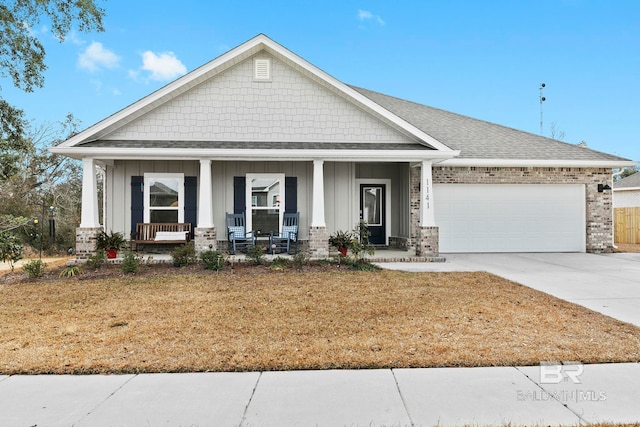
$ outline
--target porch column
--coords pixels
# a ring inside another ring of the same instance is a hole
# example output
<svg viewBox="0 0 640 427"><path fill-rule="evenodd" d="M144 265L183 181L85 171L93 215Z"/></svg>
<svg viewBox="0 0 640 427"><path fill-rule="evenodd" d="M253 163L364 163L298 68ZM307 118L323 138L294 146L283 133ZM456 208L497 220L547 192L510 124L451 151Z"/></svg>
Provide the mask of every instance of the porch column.
<svg viewBox="0 0 640 427"><path fill-rule="evenodd" d="M102 228L99 223L96 170L95 159L89 158L83 158L83 175L81 203L81 221L79 226L76 230L76 258L79 260L85 260L96 252L96 239Z"/></svg>
<svg viewBox="0 0 640 427"><path fill-rule="evenodd" d="M421 167L420 184L420 219L417 234L416 255L426 257L439 257L439 229L435 223L434 205L432 175L432 161L422 161Z"/></svg>
<svg viewBox="0 0 640 427"><path fill-rule="evenodd" d="M326 226L325 217L324 188L324 173L323 168L324 164L324 160L313 160L313 176L312 215L309 233L309 255L311 259L320 259L329 257L328 231Z"/></svg>
<svg viewBox="0 0 640 427"><path fill-rule="evenodd" d="M83 158L83 174L82 195L81 218L80 228L95 228L100 227L98 213L97 181L96 176L95 159L91 158Z"/></svg>
<svg viewBox="0 0 640 427"><path fill-rule="evenodd" d="M428 161L422 161L421 172L420 193L421 191L420 216L420 227L431 226L435 226L435 220L433 200L432 169L432 162Z"/></svg>
<svg viewBox="0 0 640 427"><path fill-rule="evenodd" d="M198 221L197 228L209 228L213 227L212 202L212 189L211 166L211 160L207 159L205 160L200 160L200 184L198 202Z"/></svg>
<svg viewBox="0 0 640 427"><path fill-rule="evenodd" d="M311 227L326 227L325 218L324 189L324 175L323 170L324 160L314 160L313 165L314 165L313 174L313 199L312 197L313 205Z"/></svg>
<svg viewBox="0 0 640 427"><path fill-rule="evenodd" d="M198 224L194 231L194 243L196 251L199 253L210 249L217 250L217 236L216 229L213 223L212 181L211 166L211 159L204 159L200 161L200 178L198 200Z"/></svg>

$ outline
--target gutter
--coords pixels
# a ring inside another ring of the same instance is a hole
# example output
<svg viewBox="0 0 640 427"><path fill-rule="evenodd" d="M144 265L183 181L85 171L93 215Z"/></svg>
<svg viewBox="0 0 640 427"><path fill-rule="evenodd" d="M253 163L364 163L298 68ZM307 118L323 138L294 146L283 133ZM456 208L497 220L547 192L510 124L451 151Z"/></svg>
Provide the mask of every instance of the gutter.
<svg viewBox="0 0 640 427"><path fill-rule="evenodd" d="M63 155L78 159L87 158L117 160L197 160L206 159L230 161L236 160L243 161L284 161L288 160L303 161L323 160L340 162L359 161L402 162L413 162L425 160L440 162L454 157L460 154L460 151L419 150L369 150L293 149L250 149L246 150L230 149L176 149L142 150L134 148L95 148L61 147L50 148L51 153Z"/></svg>

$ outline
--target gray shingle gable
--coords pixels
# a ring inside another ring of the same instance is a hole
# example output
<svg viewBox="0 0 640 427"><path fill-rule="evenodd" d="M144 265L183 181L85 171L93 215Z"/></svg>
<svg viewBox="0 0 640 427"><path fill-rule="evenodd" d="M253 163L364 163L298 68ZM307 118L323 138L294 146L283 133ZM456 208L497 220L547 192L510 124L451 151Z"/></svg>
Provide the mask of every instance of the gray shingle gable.
<svg viewBox="0 0 640 427"><path fill-rule="evenodd" d="M614 188L618 189L619 188L631 188L640 187L640 172L637 172L624 178L614 183Z"/></svg>
<svg viewBox="0 0 640 427"><path fill-rule="evenodd" d="M588 161L615 160L628 160L619 157L555 140L496 124L420 104L354 86L350 87L408 122L452 149L462 151L458 158L469 159L507 159L530 160L584 160Z"/></svg>

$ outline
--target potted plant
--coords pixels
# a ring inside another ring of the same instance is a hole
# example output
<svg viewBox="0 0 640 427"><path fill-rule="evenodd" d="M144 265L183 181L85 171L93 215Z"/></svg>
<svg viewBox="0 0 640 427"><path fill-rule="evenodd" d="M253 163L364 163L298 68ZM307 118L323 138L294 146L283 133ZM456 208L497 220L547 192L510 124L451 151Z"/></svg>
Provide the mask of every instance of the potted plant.
<svg viewBox="0 0 640 427"><path fill-rule="evenodd" d="M351 233L347 231L347 232L339 230L335 233L329 237L329 244L337 248L342 256L346 256L348 249L352 246L353 242L353 237Z"/></svg>
<svg viewBox="0 0 640 427"><path fill-rule="evenodd" d="M117 256L117 251L126 247L126 242L123 233L110 231L112 232L108 233L101 231L98 235L96 239L97 249L101 249L105 250L107 254L107 258L112 259Z"/></svg>

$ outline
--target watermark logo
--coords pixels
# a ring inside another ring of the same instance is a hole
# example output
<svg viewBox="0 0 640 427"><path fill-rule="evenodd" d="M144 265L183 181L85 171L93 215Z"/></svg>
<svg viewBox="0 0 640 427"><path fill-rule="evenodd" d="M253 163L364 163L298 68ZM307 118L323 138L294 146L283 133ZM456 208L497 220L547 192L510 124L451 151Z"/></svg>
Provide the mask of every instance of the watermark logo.
<svg viewBox="0 0 640 427"><path fill-rule="evenodd" d="M563 362L562 364L558 362L541 362L540 367L540 384L558 384L564 381L566 382L570 381L574 384L581 384L580 376L584 373L584 365L579 362Z"/></svg>
<svg viewBox="0 0 640 427"><path fill-rule="evenodd" d="M584 372L584 365L579 362L541 362L539 368L540 380L539 384L542 389L530 390L517 390L517 399L520 401L544 401L555 400L564 403L589 401L594 402L607 401L607 395L605 391L589 390L583 389L580 385L582 384L581 377ZM549 391L544 385L557 385L564 384L563 388L551 387Z"/></svg>

